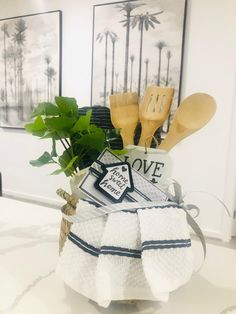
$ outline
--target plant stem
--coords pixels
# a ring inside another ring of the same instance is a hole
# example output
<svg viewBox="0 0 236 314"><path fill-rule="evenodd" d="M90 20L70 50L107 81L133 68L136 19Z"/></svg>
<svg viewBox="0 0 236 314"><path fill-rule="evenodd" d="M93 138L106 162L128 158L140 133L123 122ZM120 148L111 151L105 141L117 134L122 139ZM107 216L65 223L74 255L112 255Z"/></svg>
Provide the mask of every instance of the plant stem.
<svg viewBox="0 0 236 314"><path fill-rule="evenodd" d="M68 146L67 148L64 142L60 136L59 137L60 141L63 146L72 160L73 156L70 151ZM74 164L73 166L75 173L79 173L78 172L76 168L75 166L74 168ZM70 145L67 139L65 139L65 143L66 142L69 147Z"/></svg>

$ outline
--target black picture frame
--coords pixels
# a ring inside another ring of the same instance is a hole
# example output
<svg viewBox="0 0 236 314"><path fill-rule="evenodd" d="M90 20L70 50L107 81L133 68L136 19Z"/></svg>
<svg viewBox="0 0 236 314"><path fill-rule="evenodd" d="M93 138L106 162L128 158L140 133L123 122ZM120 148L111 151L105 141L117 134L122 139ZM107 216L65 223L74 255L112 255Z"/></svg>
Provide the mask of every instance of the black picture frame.
<svg viewBox="0 0 236 314"><path fill-rule="evenodd" d="M62 73L62 10L56 10L0 19L0 40L1 54L0 61L2 64L0 72L0 127L5 128L23 129L25 124L30 120L31 113L38 103L46 101L53 101L55 96L61 95Z"/></svg>
<svg viewBox="0 0 236 314"><path fill-rule="evenodd" d="M91 106L97 105L101 105L109 107L109 97L112 93L137 92L140 100L147 85L151 85L170 86L175 88L175 94L167 127L162 129L167 131L170 120L179 104L182 78L183 58L187 4L187 0L131 0L93 5L92 62L91 89ZM129 23L129 31L127 26Z"/></svg>

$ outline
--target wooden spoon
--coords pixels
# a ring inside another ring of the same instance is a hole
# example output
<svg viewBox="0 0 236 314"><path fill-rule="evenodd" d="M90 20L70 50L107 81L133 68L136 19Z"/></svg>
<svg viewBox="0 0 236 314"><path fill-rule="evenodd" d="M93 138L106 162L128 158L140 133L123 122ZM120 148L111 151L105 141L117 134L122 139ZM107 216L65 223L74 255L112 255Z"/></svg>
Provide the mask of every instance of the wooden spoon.
<svg viewBox="0 0 236 314"><path fill-rule="evenodd" d="M123 142L124 147L130 144L134 144L134 133L139 119L139 115L138 98L137 93L123 93L119 94L114 94L110 96L111 121L114 127L121 129L121 135Z"/></svg>
<svg viewBox="0 0 236 314"><path fill-rule="evenodd" d="M141 103L139 115L140 120L142 128L141 136L139 142L138 146L143 146L150 147L152 139L152 137L157 129L161 126L168 116L173 97L174 93L174 88L154 86L149 86L146 90L143 98Z"/></svg>
<svg viewBox="0 0 236 314"><path fill-rule="evenodd" d="M214 99L210 95L203 93L196 93L191 95L185 99L183 101L177 109L172 123L169 131L166 137L163 141L158 148L168 151L174 147L180 141L198 130L204 126L213 116L216 110L216 104Z"/></svg>

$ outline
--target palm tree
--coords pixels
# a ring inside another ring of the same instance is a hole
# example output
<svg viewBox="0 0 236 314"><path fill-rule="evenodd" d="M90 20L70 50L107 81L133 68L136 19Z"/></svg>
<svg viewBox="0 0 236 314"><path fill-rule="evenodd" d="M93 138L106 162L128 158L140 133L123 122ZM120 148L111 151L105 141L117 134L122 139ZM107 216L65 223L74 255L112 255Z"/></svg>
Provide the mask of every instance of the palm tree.
<svg viewBox="0 0 236 314"><path fill-rule="evenodd" d="M115 60L115 45L118 40L118 38L117 34L114 33L112 37L111 35L112 49L112 66L111 81L111 94L115 93L114 92L114 76Z"/></svg>
<svg viewBox="0 0 236 314"><path fill-rule="evenodd" d="M130 92L132 92L133 77L133 67L134 59L135 59L134 55L131 55L130 58Z"/></svg>
<svg viewBox="0 0 236 314"><path fill-rule="evenodd" d="M143 36L144 28L147 32L149 30L149 26L153 28L154 29L155 28L155 24L159 24L161 23L157 20L156 16L164 12L162 11L159 12L151 14L150 15L147 11L146 14L141 14L133 16L132 23L132 28L135 28L137 25L140 32L140 39L139 58L139 66L138 85L138 96L140 96L141 85L142 67L142 58L143 40Z"/></svg>
<svg viewBox="0 0 236 314"><path fill-rule="evenodd" d="M103 100L103 105L106 106L107 92L107 67L108 49L108 38L112 39L113 36L114 38L115 33L106 29L107 30L105 30L97 35L96 39L100 44L105 37L105 56L104 73L104 83Z"/></svg>
<svg viewBox="0 0 236 314"><path fill-rule="evenodd" d="M148 79L148 72L149 60L147 57L144 62L145 64L145 89L147 87Z"/></svg>
<svg viewBox="0 0 236 314"><path fill-rule="evenodd" d="M170 60L172 56L172 54L170 50L168 50L166 54L167 60L167 68L166 77L166 81L165 85L168 86L169 82L169 72L170 64Z"/></svg>
<svg viewBox="0 0 236 314"><path fill-rule="evenodd" d="M48 56L45 56L44 60L45 60L47 68L45 72L45 74L47 78L47 100L49 103L50 97L50 83L49 70L51 61L51 57L47 55Z"/></svg>
<svg viewBox="0 0 236 314"><path fill-rule="evenodd" d="M115 73L116 82L115 83L115 88L117 94L118 91L118 83L119 73Z"/></svg>
<svg viewBox="0 0 236 314"><path fill-rule="evenodd" d="M47 76L48 85L48 89L47 93L48 101L51 101L52 99L52 82L57 73L54 68L49 66L49 68L48 66L45 72L46 77Z"/></svg>
<svg viewBox="0 0 236 314"><path fill-rule="evenodd" d="M4 37L3 38L4 54L3 52L4 64L4 70L5 88L5 118L7 122L8 120L8 103L7 86L7 59L6 44L6 40L7 36L9 38L8 28L8 24L6 23L4 23L1 27L1 29L3 32Z"/></svg>
<svg viewBox="0 0 236 314"><path fill-rule="evenodd" d="M157 81L157 85L160 85L160 81L161 67L161 60L162 50L165 46L166 48L166 43L164 41L160 41L156 43L155 47L158 48L159 52L159 57L158 68Z"/></svg>
<svg viewBox="0 0 236 314"><path fill-rule="evenodd" d="M126 34L125 53L124 73L124 84L123 88L124 92L127 92L128 76L128 65L129 51L130 31L131 12L136 8L141 6L144 4L134 4L130 2L125 3L121 4L115 6L121 10L119 11L125 11L124 17L125 15L126 19L119 22L124 24L122 26L126 28Z"/></svg>
<svg viewBox="0 0 236 314"><path fill-rule="evenodd" d="M13 40L17 45L18 62L17 66L18 84L18 116L20 120L23 120L23 86L24 82L23 77L23 48L26 38L25 32L27 28L25 20L21 19L20 19L15 23L15 27L16 33L13 34Z"/></svg>
<svg viewBox="0 0 236 314"><path fill-rule="evenodd" d="M11 64L14 75L14 78L12 84L12 86L14 81L14 92L12 96L12 97L14 100L15 104L17 104L17 85L16 87L17 81L17 52L16 47L11 44L8 48L7 50L7 54Z"/></svg>

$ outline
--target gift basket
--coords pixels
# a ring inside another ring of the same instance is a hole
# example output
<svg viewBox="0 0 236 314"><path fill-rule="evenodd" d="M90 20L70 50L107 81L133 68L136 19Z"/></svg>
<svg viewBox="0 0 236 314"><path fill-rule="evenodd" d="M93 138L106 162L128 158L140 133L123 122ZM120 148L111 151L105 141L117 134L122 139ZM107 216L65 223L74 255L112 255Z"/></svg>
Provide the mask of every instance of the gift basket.
<svg viewBox="0 0 236 314"><path fill-rule="evenodd" d="M89 145L92 131L97 143L92 142L92 146L83 160L72 156L67 165L60 170L71 174L71 194L59 189L56 193L66 201L62 209L62 218L59 244L60 255L56 271L67 285L79 293L96 302L101 306L106 307L113 301L126 302L134 302L140 300L168 301L169 294L189 281L194 271L194 264L189 225L201 239L205 256L206 250L203 234L190 213L191 209L198 210L196 206L184 203L180 185L171 178L172 162L168 152L174 145L206 124L215 113L215 102L211 96L201 93L194 94L185 99L177 109L167 136L162 141L161 128L169 114L175 89L167 87L150 86L146 90L139 106L137 94L133 93L113 94L110 98L110 110L103 108L103 116L99 107L97 112L93 112L93 120L91 124L91 111L88 115L88 108L84 108L84 112L80 112L80 123L74 122L70 141L78 145ZM100 127L109 130L110 145L99 146ZM76 174L72 166L79 162L80 171ZM121 138L114 136L114 129L120 129ZM35 133L35 124L29 124L28 130ZM80 138L75 140L75 132L83 134ZM124 149L116 151L123 142ZM142 129L136 129L139 121ZM85 133L85 127L89 128L89 132ZM57 99L57 106L62 100ZM90 135L84 138L84 133ZM96 150L96 154L90 153ZM63 136L67 137L66 131Z"/></svg>

